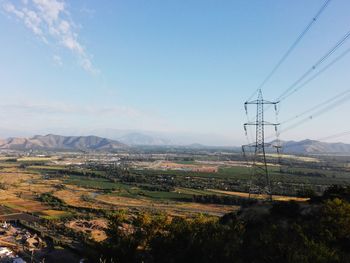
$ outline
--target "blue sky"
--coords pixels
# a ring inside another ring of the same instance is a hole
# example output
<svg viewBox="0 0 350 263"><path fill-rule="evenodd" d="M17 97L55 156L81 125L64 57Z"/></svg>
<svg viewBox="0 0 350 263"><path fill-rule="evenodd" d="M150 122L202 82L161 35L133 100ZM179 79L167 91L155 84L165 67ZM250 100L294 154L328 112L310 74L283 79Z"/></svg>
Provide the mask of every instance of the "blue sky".
<svg viewBox="0 0 350 263"><path fill-rule="evenodd" d="M296 1L286 0L233 0L229 1L195 0L137 0L120 1L66 0L0 0L0 30L1 38L0 61L1 91L0 113L2 134L60 133L83 134L105 129L140 130L168 133L190 134L201 143L234 145L245 142L242 124L246 121L243 103L258 86L325 1L321 0ZM348 13L350 2L346 0L332 0L327 8L299 45L263 89L264 97L271 100L275 99L341 38L350 30ZM283 121L349 88L350 55L345 57L316 79L281 103L279 119ZM282 139L316 139L350 129L346 116L350 109L349 103L345 103L281 135ZM350 39L335 53L334 57L350 47ZM270 110L265 117L274 121L275 117ZM350 142L350 138L343 137L335 139Z"/></svg>

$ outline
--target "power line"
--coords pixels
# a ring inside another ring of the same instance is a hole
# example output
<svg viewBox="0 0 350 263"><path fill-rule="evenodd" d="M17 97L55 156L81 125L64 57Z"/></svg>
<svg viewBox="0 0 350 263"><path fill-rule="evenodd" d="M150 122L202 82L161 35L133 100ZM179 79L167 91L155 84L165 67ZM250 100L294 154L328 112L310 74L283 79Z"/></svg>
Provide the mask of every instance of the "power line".
<svg viewBox="0 0 350 263"><path fill-rule="evenodd" d="M350 53L350 48L346 50L334 59L319 71L301 84L290 93L286 96L282 97L279 101L281 101L292 95L294 93L305 86L317 77L323 73L340 60L348 54ZM294 117L287 120L280 124L284 124L302 116L306 114L307 113L311 112L320 107L331 102L336 99L345 95L350 92L350 90L347 90L322 103L319 104L302 113L299 114ZM316 116L311 115L306 119L300 122L300 124L301 124L307 121L307 120L311 120L311 119ZM271 138L274 136L270 136L267 138ZM334 107L338 105L335 103ZM268 106L266 110L270 109L269 108ZM295 127L299 126L299 125L295 125ZM332 106L329 110L333 108ZM324 113L326 112L321 112ZM290 129L292 128L291 126Z"/></svg>
<svg viewBox="0 0 350 263"><path fill-rule="evenodd" d="M327 140L336 138L341 137L346 135L350 135L350 131L346 131L344 132L343 132L331 135L317 139L317 140L321 141L323 140Z"/></svg>
<svg viewBox="0 0 350 263"><path fill-rule="evenodd" d="M263 86L267 83L282 64L296 47L302 39L310 29L316 22L319 17L327 7L331 0L326 0L319 10L318 11L304 29L299 35L289 48L284 54L272 70L263 81L250 97L249 96L248 100L251 100L257 93L259 89L263 88Z"/></svg>
<svg viewBox="0 0 350 263"><path fill-rule="evenodd" d="M306 122L314 119L314 118L319 116L329 111L334 108L339 106L345 102L350 99L350 96L347 96L335 102L328 106L323 109L320 110L315 113L292 125L291 125L284 129L282 129L280 133L283 133L300 125Z"/></svg>
<svg viewBox="0 0 350 263"><path fill-rule="evenodd" d="M291 125L286 128L279 131L279 135L285 132L295 128L305 123L306 122L310 121L319 116L339 106L350 99L350 93L349 95L350 90L347 90L331 98L326 101L311 108L283 122L280 124L284 124L299 118L303 116L308 113L312 112L321 107L324 106L324 107L314 113L295 123ZM266 139L270 139L274 137L275 135L270 134Z"/></svg>
<svg viewBox="0 0 350 263"><path fill-rule="evenodd" d="M282 122L281 121L281 126L282 125L289 122L301 117L308 113L312 112L321 107L323 107L328 104L344 96L345 95L349 94L350 90L346 90L329 99L318 104L310 108L303 112L296 115L295 116L288 119Z"/></svg>
<svg viewBox="0 0 350 263"><path fill-rule="evenodd" d="M291 94L292 93L288 94L291 90L296 89L292 92L294 93L297 90L301 88L301 86L297 89L294 88L299 84L325 61L337 50L347 41L350 36L350 31L349 31L329 50L315 63L300 77L289 87L278 97L276 101L280 101L290 96Z"/></svg>
<svg viewBox="0 0 350 263"><path fill-rule="evenodd" d="M302 83L287 95L284 96L280 98L280 101L282 101L296 92L308 84L313 80L323 73L340 60L348 54L349 54L350 50L350 48L349 48L346 50L334 59L328 64L320 70L315 74L308 79Z"/></svg>

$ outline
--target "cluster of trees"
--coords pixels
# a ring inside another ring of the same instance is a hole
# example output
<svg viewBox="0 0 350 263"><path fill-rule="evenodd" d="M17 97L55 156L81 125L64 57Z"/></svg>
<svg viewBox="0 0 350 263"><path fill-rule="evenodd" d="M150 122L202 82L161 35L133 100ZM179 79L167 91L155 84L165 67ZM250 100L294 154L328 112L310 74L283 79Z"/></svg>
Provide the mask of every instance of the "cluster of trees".
<svg viewBox="0 0 350 263"><path fill-rule="evenodd" d="M67 205L60 199L56 197L51 193L42 193L38 198L38 200L47 204L55 208L60 209L66 208Z"/></svg>
<svg viewBox="0 0 350 263"><path fill-rule="evenodd" d="M302 188L304 189L297 190L296 195L299 197L303 197L312 198L316 196L316 192L313 189L309 188Z"/></svg>
<svg viewBox="0 0 350 263"><path fill-rule="evenodd" d="M121 179L122 182L135 183L142 183L162 185L162 186L181 187L196 189L203 189L212 188L225 190L238 191L246 190L248 187L248 178L245 180L232 180L232 178L216 178L209 176L204 176L204 173L193 172L175 171L163 171L143 170L141 171L131 170L129 176L127 177L128 181L125 181L125 179Z"/></svg>
<svg viewBox="0 0 350 263"><path fill-rule="evenodd" d="M106 262L174 262L243 262L262 262L309 263L350 262L350 188L334 187L326 192L322 199L318 199L308 204L300 205L294 202L281 202L272 204L256 204L243 209L238 213L227 214L221 218L202 216L192 218L170 217L164 214L156 214L142 213L137 216L131 217L122 212L111 215L109 219L108 240L98 245L98 250Z"/></svg>
<svg viewBox="0 0 350 263"><path fill-rule="evenodd" d="M191 202L204 203L220 204L227 205L251 205L255 203L256 203L256 201L251 199L237 197L233 196L213 195L193 195Z"/></svg>
<svg viewBox="0 0 350 263"><path fill-rule="evenodd" d="M176 189L172 186L168 185L136 185L139 187L144 190L151 191L157 191L170 192L175 190Z"/></svg>
<svg viewBox="0 0 350 263"><path fill-rule="evenodd" d="M331 199L337 198L339 199L343 199L349 202L350 202L350 187L345 187L337 185L332 185L334 186L329 187L324 193L322 198L315 198L314 201L316 200Z"/></svg>
<svg viewBox="0 0 350 263"><path fill-rule="evenodd" d="M297 171L295 170L282 170L281 168L280 173L283 174L290 174L299 176L316 177L326 177L326 175L324 173L316 172Z"/></svg>
<svg viewBox="0 0 350 263"><path fill-rule="evenodd" d="M78 208L74 206L69 205L59 198L55 197L53 194L48 192L49 193L44 193L40 195L37 199L42 202L43 202L56 209L71 212L74 217L78 218L82 218L81 216L82 215L86 215L83 218L87 219L92 219L96 217L106 217L109 215L110 211L105 209L90 207L82 207ZM88 195L82 195L81 198L82 201L90 201L92 200L90 196ZM80 212L79 213L80 216L76 216L76 212ZM64 221L61 217L60 221Z"/></svg>

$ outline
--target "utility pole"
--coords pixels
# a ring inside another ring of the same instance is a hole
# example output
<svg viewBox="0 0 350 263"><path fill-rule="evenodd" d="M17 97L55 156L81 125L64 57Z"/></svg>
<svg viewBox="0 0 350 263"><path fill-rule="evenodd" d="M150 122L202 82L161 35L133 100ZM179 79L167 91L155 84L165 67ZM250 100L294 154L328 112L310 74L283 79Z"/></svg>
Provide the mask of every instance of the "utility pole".
<svg viewBox="0 0 350 263"><path fill-rule="evenodd" d="M272 192L268 169L266 160L266 156L265 147L272 145L270 144L265 144L265 126L274 126L276 133L279 123L273 123L264 121L264 105L273 105L277 114L277 106L278 102L273 102L264 100L263 98L261 89L259 89L257 99L252 101L248 101L244 103L246 113L248 116L248 105L256 105L256 120L252 122L248 122L244 124L244 129L247 136L247 126L255 126L255 142L247 145L242 146L243 153L245 154L245 147L249 147L254 149L253 154L253 163L252 167L253 169L250 181L249 190L249 197L261 197L265 199L272 200Z"/></svg>

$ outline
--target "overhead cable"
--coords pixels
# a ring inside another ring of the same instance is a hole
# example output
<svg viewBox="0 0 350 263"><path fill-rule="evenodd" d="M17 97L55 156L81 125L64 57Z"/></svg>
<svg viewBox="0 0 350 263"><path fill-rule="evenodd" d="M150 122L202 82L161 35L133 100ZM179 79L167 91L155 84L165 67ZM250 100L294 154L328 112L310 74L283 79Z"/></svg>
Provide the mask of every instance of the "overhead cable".
<svg viewBox="0 0 350 263"><path fill-rule="evenodd" d="M311 20L303 30L298 36L297 38L288 49L280 59L277 64L273 67L272 71L268 74L259 86L254 92L247 100L251 100L257 93L259 89L263 88L263 86L267 83L282 64L288 57L296 47L306 34L316 22L317 21L319 17L327 7L331 0L326 0L318 11L313 17Z"/></svg>

